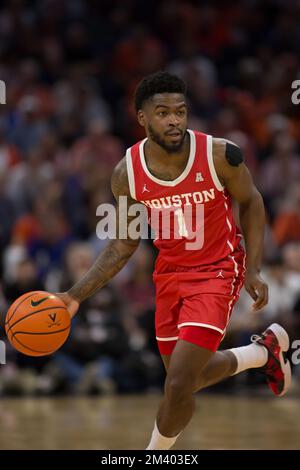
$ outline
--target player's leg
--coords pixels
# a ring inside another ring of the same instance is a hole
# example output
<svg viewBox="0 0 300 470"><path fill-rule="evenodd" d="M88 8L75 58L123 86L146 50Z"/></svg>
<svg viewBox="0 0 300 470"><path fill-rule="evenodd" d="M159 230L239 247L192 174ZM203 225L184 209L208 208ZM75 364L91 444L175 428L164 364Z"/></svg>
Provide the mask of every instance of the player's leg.
<svg viewBox="0 0 300 470"><path fill-rule="evenodd" d="M233 375L237 368L237 359L234 353L229 350L222 351L217 351L209 360L207 364L199 374L195 390L196 391L209 386L217 383ZM166 371L168 371L169 366L171 359L171 355L161 355ZM263 364L256 366L259 367Z"/></svg>
<svg viewBox="0 0 300 470"><path fill-rule="evenodd" d="M205 322L197 323L199 312L207 318L206 312L211 310L213 317L209 317L208 321L215 320L215 311L222 309L221 315L224 316L224 309L223 304L225 296L213 296L212 302L203 295L189 295L174 306L172 296L166 296L166 292L169 293L173 285L172 279L162 277L157 286L161 295L157 295L156 328L156 333L159 347L167 372L164 397L160 406L151 440L148 449L169 449L174 443L177 436L190 420L194 409L194 400L193 393L197 390L202 371L214 355L221 341L222 333L218 327L201 327ZM185 329L184 323L189 319L192 325ZM176 276L176 293L178 296L178 276ZM225 325L227 316L227 309L225 315ZM195 321L198 326L193 326ZM232 299L228 297L228 302Z"/></svg>
<svg viewBox="0 0 300 470"><path fill-rule="evenodd" d="M235 355L230 351L225 350L223 351L218 351L213 355L204 368L199 377L197 384L197 390L205 386L211 385L220 381L231 375L233 375L237 368L237 360ZM191 331L195 336L195 331L197 334L197 327L186 327L181 329L184 337L191 336ZM166 370L167 372L168 370L171 359L171 354L160 354ZM216 338L217 344L221 343L222 335L217 332L211 331L208 333ZM173 347L174 348L176 344L175 340ZM173 345L169 344L170 348Z"/></svg>
<svg viewBox="0 0 300 470"><path fill-rule="evenodd" d="M286 331L279 325L274 323L267 328L261 335L253 335L251 339L252 343L250 345L218 352L214 355L200 374L197 389L201 389L214 384L230 376L235 375L251 368L260 368L265 375L269 387L276 396L283 396L287 391L291 382L291 368L289 360L285 359L285 354L289 348L289 337Z"/></svg>
<svg viewBox="0 0 300 470"><path fill-rule="evenodd" d="M199 371L198 380L195 391L217 383L227 378L250 368L259 368L263 367L269 386L276 395L283 395L288 388L291 381L290 363L284 359L284 353L289 349L289 338L284 329L278 325L274 324L259 337L247 346L216 352L203 370ZM234 305L237 300L241 283L237 283L238 288L234 290L232 295L207 294L203 293L186 297L181 306L178 319L179 337L195 344L202 345L205 336L206 346L213 351L217 350L223 336ZM167 356L163 358L166 368L168 368L169 360ZM226 292L225 280L223 285L219 286ZM210 285L210 289L214 292L214 288Z"/></svg>
<svg viewBox="0 0 300 470"><path fill-rule="evenodd" d="M178 320L179 338L198 345L205 343L207 348L215 353L204 368L199 373L195 391L221 381L235 373L239 365L236 355L231 351L217 351L225 333L234 305L238 299L240 290L243 283L243 267L242 262L234 263L235 267L232 271L232 261L229 260L227 268L223 278L213 278L211 273L207 273L208 278L204 280L200 274L198 280L196 272L182 273L179 277L180 291L183 297ZM249 367L261 367L267 362L267 353L265 348L253 344L248 351L249 359L244 370ZM239 254L235 258L239 260Z"/></svg>
<svg viewBox="0 0 300 470"><path fill-rule="evenodd" d="M236 348L232 350L217 351L200 374L195 391L202 389L220 382L231 376L251 368L261 368L267 363L268 357L268 352L266 348L253 343L251 345L240 348Z"/></svg>
<svg viewBox="0 0 300 470"><path fill-rule="evenodd" d="M174 342L169 342L167 350L164 343L160 347L167 372L164 396L158 412L156 423L148 449L169 449L175 442L179 434L191 418L194 410L194 401L193 392L218 382L233 374L241 372L249 368L265 366L264 368L269 386L276 395L283 395L288 388L291 380L291 371L289 362L284 359L284 353L289 347L289 338L284 329L277 324L273 324L260 336L253 337L253 344L248 346L231 350L215 352L223 335L218 336L211 330L199 327L190 327L180 330L179 334L183 339L179 339L172 354L170 356L170 348L174 347ZM206 347L199 347L200 343Z"/></svg>
<svg viewBox="0 0 300 470"><path fill-rule="evenodd" d="M288 389L291 382L291 369L289 361L284 357L289 348L289 338L287 333L279 324L272 324L260 335L254 335L252 338L252 344L230 350L218 351L211 357L206 366L199 371L198 379L195 391L217 383L233 375L235 375L251 368L263 368L269 386L275 395L281 396L285 394ZM170 363L170 356L162 356L167 371Z"/></svg>
<svg viewBox="0 0 300 470"><path fill-rule="evenodd" d="M161 354L161 358L163 362L166 372L168 371L169 366L171 358L171 354Z"/></svg>
<svg viewBox="0 0 300 470"><path fill-rule="evenodd" d="M196 391L217 383L235 374L250 368L262 367L266 364L268 357L268 353L265 347L252 343L254 344L240 348L236 348L232 350L217 351L210 359L205 367L199 372L195 390ZM218 347L222 339L222 335L217 331L191 326L187 326L180 329L180 338L197 344L201 343L203 335L212 337L213 343L208 346L213 350ZM171 357L166 355L162 357L166 370L168 370Z"/></svg>
<svg viewBox="0 0 300 470"><path fill-rule="evenodd" d="M234 353L228 350L215 352L209 360L204 368L198 372L195 389L194 391L196 391L219 382L234 374L238 365L237 359ZM222 338L222 334L212 331L206 332L204 328L190 327L181 328L181 335L191 341L193 336L197 340L197 332L201 334L201 332L209 334L216 338L216 345L218 346ZM171 355L164 354L166 355L161 355L166 371L168 371L171 360ZM257 361L257 367L263 366L266 361L264 363ZM265 348L257 347L259 350L262 349L264 353ZM263 359L265 356L263 353Z"/></svg>
<svg viewBox="0 0 300 470"><path fill-rule="evenodd" d="M252 343L250 345L230 350L218 351L210 361L200 375L196 391L215 384L231 376L251 368L261 368L267 363L268 357L268 352L265 347Z"/></svg>
<svg viewBox="0 0 300 470"><path fill-rule="evenodd" d="M199 377L199 373L206 365L215 352L180 339L179 338L169 361L168 370L164 390L164 395L157 414L156 423L148 449L168 449L173 445L181 431L183 430L190 420L194 411L194 398L193 394Z"/></svg>

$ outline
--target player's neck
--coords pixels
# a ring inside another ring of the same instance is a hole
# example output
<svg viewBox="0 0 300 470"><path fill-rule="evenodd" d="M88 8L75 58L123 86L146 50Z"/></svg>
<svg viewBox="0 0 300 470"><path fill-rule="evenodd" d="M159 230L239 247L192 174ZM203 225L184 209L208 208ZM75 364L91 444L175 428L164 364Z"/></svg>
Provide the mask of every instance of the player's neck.
<svg viewBox="0 0 300 470"><path fill-rule="evenodd" d="M152 164L158 163L162 163L168 165L172 164L177 164L180 166L181 163L189 158L190 148L190 137L187 131L181 150L177 152L168 152L162 147L150 138L148 138L145 144L145 148L144 148L146 160L148 161L150 160Z"/></svg>

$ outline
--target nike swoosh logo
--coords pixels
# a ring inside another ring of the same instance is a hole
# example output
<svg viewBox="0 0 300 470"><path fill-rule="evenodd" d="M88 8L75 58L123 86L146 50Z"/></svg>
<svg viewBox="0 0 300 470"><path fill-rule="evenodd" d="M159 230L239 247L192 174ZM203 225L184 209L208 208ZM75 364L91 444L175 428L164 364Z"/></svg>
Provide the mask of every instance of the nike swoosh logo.
<svg viewBox="0 0 300 470"><path fill-rule="evenodd" d="M49 298L47 297L45 297L37 301L35 301L31 300L31 305L32 307L36 307Z"/></svg>

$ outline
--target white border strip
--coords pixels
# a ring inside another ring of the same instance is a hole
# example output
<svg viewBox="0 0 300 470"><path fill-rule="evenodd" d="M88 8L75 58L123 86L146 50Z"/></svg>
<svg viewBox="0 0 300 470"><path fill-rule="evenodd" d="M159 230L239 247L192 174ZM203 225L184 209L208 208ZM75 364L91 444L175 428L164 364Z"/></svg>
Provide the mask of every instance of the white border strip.
<svg viewBox="0 0 300 470"><path fill-rule="evenodd" d="M238 266L237 262L235 260L234 256L229 255L229 258L231 258L234 264L234 267L235 275L232 282L232 287L230 295L233 295L234 287L235 280L237 279L239 275Z"/></svg>
<svg viewBox="0 0 300 470"><path fill-rule="evenodd" d="M228 310L227 315L226 326L224 330L224 335L222 339L222 341L225 336L229 321L230 318L230 314L232 310L232 304L233 302L239 294L242 284L242 279L238 287L237 288L234 297L233 294L236 280L238 279L239 274L238 265L236 261L233 256L229 255L228 258L231 258L234 264L234 267L235 275L233 278L231 286L231 291L230 295L233 296L228 305ZM243 268L244 266L245 261L245 257L244 255L243 264ZM244 276L242 272L241 277Z"/></svg>
<svg viewBox="0 0 300 470"><path fill-rule="evenodd" d="M126 152L126 158L127 170L129 185L130 193L132 198L136 200L135 181L134 176L133 165L132 161L131 148L128 148Z"/></svg>
<svg viewBox="0 0 300 470"><path fill-rule="evenodd" d="M219 192L224 190L224 188L219 179L216 172L213 159L212 142L212 137L211 135L207 135L207 158L211 176L214 183Z"/></svg>
<svg viewBox="0 0 300 470"><path fill-rule="evenodd" d="M207 324L201 323L190 322L186 322L181 324L180 325L179 323L178 328L180 328L184 326L197 326L206 328L215 330L223 334L224 332L223 330L215 326Z"/></svg>
<svg viewBox="0 0 300 470"><path fill-rule="evenodd" d="M182 173L175 180L167 181L159 179L152 175L148 169L145 159L144 150L144 145L147 139L147 138L142 141L139 148L140 154L141 163L144 171L149 178L153 181L163 186L169 186L174 187L185 179L188 175L193 165L195 157L196 151L196 141L194 132L188 129L187 130L190 136L190 149L189 158L186 167Z"/></svg>
<svg viewBox="0 0 300 470"><path fill-rule="evenodd" d="M171 341L176 340L180 337L172 337L166 338L156 337L157 340L162 341Z"/></svg>
<svg viewBox="0 0 300 470"><path fill-rule="evenodd" d="M227 243L231 250L232 253L234 251L233 244L232 246L231 241L230 243L228 239L227 242Z"/></svg>
<svg viewBox="0 0 300 470"><path fill-rule="evenodd" d="M232 226L227 216L226 217L226 221L230 231L232 230ZM226 204L225 205L226 207Z"/></svg>

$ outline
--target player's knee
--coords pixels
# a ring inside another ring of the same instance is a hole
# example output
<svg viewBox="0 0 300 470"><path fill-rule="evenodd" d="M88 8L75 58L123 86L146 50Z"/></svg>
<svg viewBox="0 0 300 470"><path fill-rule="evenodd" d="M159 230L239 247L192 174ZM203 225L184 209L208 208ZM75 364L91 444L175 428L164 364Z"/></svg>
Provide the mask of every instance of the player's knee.
<svg viewBox="0 0 300 470"><path fill-rule="evenodd" d="M191 377L187 377L183 374L177 376L171 377L167 379L165 389L166 394L169 400L173 402L179 402L181 403L186 400L189 400L193 393L194 383Z"/></svg>
<svg viewBox="0 0 300 470"><path fill-rule="evenodd" d="M201 389L206 388L208 382L208 378L205 370L203 370L199 375L197 379L197 382L195 386L193 391L196 392L200 390Z"/></svg>

